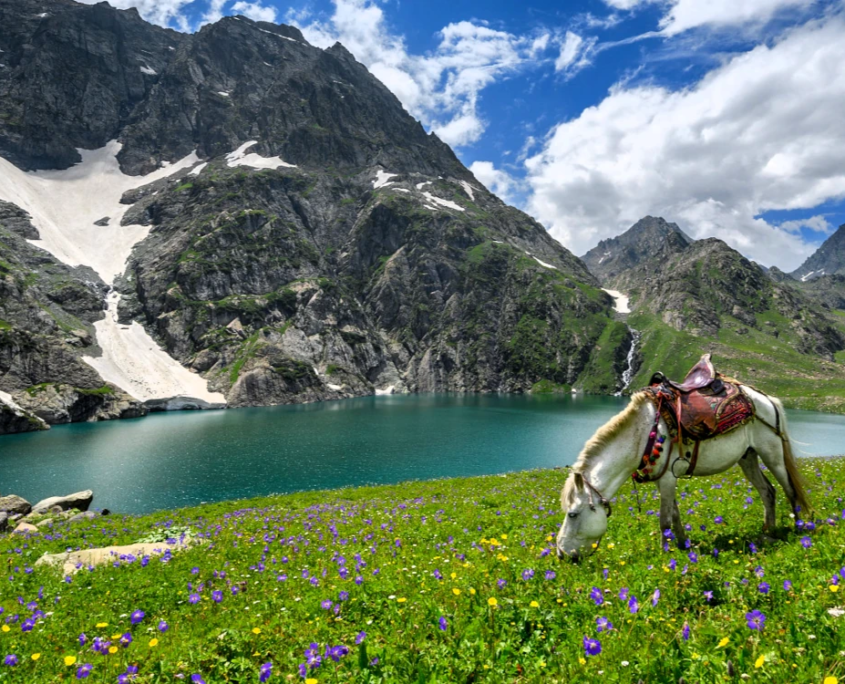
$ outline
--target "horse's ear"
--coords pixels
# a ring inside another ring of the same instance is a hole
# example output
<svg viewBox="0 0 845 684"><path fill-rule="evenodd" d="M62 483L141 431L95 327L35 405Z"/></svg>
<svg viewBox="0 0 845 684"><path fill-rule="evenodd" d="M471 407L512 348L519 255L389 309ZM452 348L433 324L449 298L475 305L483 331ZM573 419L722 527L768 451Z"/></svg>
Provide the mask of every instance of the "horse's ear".
<svg viewBox="0 0 845 684"><path fill-rule="evenodd" d="M584 480L582 474L579 472L575 472L573 475L574 482L576 487L580 490L584 488Z"/></svg>

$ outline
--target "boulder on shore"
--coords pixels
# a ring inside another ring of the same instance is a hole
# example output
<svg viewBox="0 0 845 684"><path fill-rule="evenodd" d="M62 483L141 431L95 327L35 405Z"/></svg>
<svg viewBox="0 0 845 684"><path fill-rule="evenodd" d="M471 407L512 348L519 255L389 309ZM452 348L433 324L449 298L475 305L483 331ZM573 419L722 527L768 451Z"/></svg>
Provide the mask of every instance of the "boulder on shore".
<svg viewBox="0 0 845 684"><path fill-rule="evenodd" d="M33 513L43 514L48 512L55 507L59 508L63 511L73 509L81 511L87 511L93 499L93 490L86 490L61 497L51 497L38 502L32 508Z"/></svg>
<svg viewBox="0 0 845 684"><path fill-rule="evenodd" d="M13 534L38 534L39 532L38 528L31 524L26 522L20 522L17 526L13 531Z"/></svg>
<svg viewBox="0 0 845 684"><path fill-rule="evenodd" d="M9 523L8 514L5 512L0 512L0 532L5 532L8 528Z"/></svg>
<svg viewBox="0 0 845 684"><path fill-rule="evenodd" d="M8 516L19 515L27 515L32 509L31 504L23 498L16 495L8 495L6 496L0 497L0 512L5 512Z"/></svg>

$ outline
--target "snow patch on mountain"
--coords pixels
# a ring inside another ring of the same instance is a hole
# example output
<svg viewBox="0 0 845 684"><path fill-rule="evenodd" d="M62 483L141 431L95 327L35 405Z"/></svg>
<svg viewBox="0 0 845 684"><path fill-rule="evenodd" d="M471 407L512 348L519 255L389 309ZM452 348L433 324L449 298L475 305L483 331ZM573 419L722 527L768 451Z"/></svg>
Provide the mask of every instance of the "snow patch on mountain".
<svg viewBox="0 0 845 684"><path fill-rule="evenodd" d="M263 157L255 153L247 153L247 151L258 143L258 141L250 141L240 146L237 150L227 155L226 160L229 167L244 166L259 169L276 169L281 167L292 168L297 167L284 161L279 157Z"/></svg>
<svg viewBox="0 0 845 684"><path fill-rule="evenodd" d="M618 291L605 289L603 290L614 299L614 307L617 313L624 314L630 313L629 302L629 297Z"/></svg>
<svg viewBox="0 0 845 684"><path fill-rule="evenodd" d="M376 173L376 178L373 182L373 188L378 189L386 186L391 184L390 179L397 176L399 174L394 174L388 173L381 169L378 169Z"/></svg>
<svg viewBox="0 0 845 684"><path fill-rule="evenodd" d="M115 277L124 271L126 261L135 245L147 236L150 227L137 225L121 226L120 222L128 207L120 203L121 196L127 191L167 177L196 164L199 160L195 153L145 176L128 176L121 171L116 157L122 147L120 143L113 141L98 150L79 150L83 162L64 170L24 172L0 157L0 198L17 206L29 213L41 239L29 241L54 255L58 260L71 266L87 265L94 269L106 283L112 284ZM109 227L96 226L95 222L106 216L112 217Z"/></svg>

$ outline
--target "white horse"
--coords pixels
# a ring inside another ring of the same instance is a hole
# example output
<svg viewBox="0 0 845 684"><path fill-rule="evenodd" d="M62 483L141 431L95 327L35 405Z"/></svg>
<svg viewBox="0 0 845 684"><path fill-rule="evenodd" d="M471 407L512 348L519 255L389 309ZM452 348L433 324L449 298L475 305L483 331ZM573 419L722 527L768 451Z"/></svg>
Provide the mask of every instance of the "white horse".
<svg viewBox="0 0 845 684"><path fill-rule="evenodd" d="M647 391L633 394L628 406L598 430L584 446L562 490L561 504L566 517L557 536L558 557L568 557L574 560L594 552L606 530L611 509L610 500L638 468L656 419L656 408ZM764 531L775 526L775 489L759 467L758 456L773 474L785 492L794 512L810 507L791 448L782 403L743 384L740 388L754 403L755 416L745 424L729 432L702 442L694 476L706 476L721 473L738 462L747 479L755 486L764 504ZM687 470L682 466L676 476L674 462L664 469L664 458L673 461L679 456L677 447L670 451L668 443L655 466L655 473L664 472L657 482L661 498L659 519L661 531L672 529L679 545L684 545L686 537L676 499L676 482ZM660 417L659 432L669 434L664 420Z"/></svg>

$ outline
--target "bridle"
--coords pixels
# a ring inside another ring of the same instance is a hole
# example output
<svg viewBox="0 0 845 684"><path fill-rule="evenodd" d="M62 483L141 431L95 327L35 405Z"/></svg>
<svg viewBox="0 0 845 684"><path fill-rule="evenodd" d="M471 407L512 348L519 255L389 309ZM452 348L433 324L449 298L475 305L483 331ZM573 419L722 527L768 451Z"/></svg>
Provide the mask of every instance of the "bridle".
<svg viewBox="0 0 845 684"><path fill-rule="evenodd" d="M582 475L583 480L588 490L589 502L589 506L592 511L596 511L596 506L593 499L593 494L599 497L599 504L603 506L605 510L608 519L612 514L612 509L610 501Z"/></svg>

